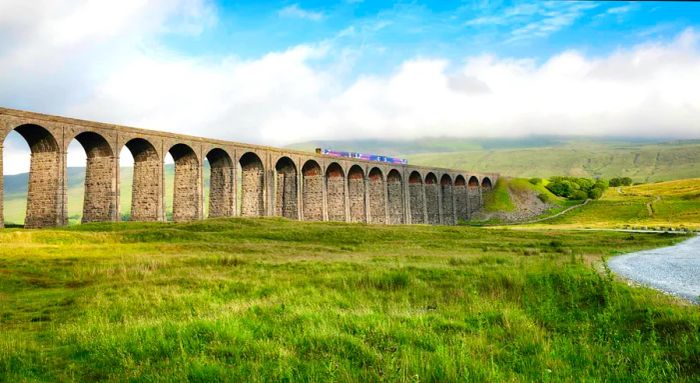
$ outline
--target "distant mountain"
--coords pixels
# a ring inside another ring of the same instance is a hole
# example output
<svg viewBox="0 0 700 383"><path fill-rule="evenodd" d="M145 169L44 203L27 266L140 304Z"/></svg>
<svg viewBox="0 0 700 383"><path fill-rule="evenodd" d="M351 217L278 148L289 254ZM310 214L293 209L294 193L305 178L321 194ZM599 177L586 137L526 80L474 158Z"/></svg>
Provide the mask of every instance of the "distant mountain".
<svg viewBox="0 0 700 383"><path fill-rule="evenodd" d="M294 144L291 148L309 150L319 147L396 156L407 158L409 163L483 171L492 171L507 175L522 177L548 177L554 175L564 175L611 178L617 176L628 176L639 182L648 182L686 178L700 177L700 140L676 140L612 138L583 138L546 136L502 139L479 138L471 139L437 138L398 141L384 140L317 141Z"/></svg>

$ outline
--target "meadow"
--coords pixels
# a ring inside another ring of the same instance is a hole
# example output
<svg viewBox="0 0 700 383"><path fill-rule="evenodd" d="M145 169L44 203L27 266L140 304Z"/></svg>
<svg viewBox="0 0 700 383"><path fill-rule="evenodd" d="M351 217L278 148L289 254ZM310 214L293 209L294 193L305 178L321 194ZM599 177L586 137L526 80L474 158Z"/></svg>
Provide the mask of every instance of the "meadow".
<svg viewBox="0 0 700 383"><path fill-rule="evenodd" d="M696 381L700 375L700 310L649 289L631 287L606 272L600 260L615 254L671 244L686 238L682 235L550 230L521 230L426 226L370 226L359 224L294 222L282 219L245 219L239 218L182 224L154 223L93 224L43 230L2 229L0 240L0 381L537 381Z"/></svg>
<svg viewBox="0 0 700 383"><path fill-rule="evenodd" d="M608 189L601 199L593 201L560 217L532 225L536 227L581 228L667 228L700 230L700 178L695 178Z"/></svg>

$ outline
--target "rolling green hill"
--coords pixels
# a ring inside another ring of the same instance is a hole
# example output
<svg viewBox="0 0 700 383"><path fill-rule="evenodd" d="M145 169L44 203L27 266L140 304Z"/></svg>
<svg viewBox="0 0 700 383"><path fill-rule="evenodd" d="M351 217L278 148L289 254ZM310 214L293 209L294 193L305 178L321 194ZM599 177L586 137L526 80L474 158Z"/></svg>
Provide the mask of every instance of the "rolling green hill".
<svg viewBox="0 0 700 383"><path fill-rule="evenodd" d="M319 141L296 144L290 147L307 150L319 147L400 156L409 159L408 163L483 171L492 171L515 177L546 177L557 175L610 178L618 176L628 176L637 182L650 182L700 177L700 140L668 141L549 137L531 137L514 139L469 139L435 138L407 141L363 140L355 141Z"/></svg>

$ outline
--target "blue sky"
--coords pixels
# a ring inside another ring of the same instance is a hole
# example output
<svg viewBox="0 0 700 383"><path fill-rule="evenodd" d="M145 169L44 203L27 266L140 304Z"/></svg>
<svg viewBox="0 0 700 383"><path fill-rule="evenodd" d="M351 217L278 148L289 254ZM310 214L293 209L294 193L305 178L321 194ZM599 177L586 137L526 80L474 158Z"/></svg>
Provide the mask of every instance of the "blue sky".
<svg viewBox="0 0 700 383"><path fill-rule="evenodd" d="M306 140L373 138L407 139L429 136L486 137L552 135L682 138L700 138L700 3L687 2L503 1L431 2L323 1L252 2L199 0L7 0L0 2L0 102L1 106L134 126L244 142L283 145ZM17 136L4 141L5 174L20 171L25 162L12 160L27 147ZM69 155L70 165L79 165L82 159Z"/></svg>
<svg viewBox="0 0 700 383"><path fill-rule="evenodd" d="M687 2L630 2L556 1L552 2L498 1L476 1L460 2L450 1L402 2L371 1L247 2L224 1L216 4L218 19L216 24L197 36L171 36L167 42L169 46L190 54L227 55L232 53L245 59L258 57L270 51L280 51L305 43L330 42L338 49L352 50L358 54L356 72L382 72L404 60L415 57L440 57L458 61L466 56L487 53L499 56L524 56L542 60L562 50L575 49L593 55L602 55L621 47L630 46L653 39L668 40L687 28L696 26L700 21L700 5Z"/></svg>

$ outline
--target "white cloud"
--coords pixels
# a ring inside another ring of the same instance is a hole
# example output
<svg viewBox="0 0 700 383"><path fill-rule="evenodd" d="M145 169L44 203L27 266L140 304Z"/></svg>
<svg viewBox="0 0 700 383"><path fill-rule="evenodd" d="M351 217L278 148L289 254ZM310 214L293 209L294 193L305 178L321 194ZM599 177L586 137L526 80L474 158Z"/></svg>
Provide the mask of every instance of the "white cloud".
<svg viewBox="0 0 700 383"><path fill-rule="evenodd" d="M295 4L285 7L278 11L278 15L281 17L296 18L305 19L315 21L319 21L323 19L324 15L322 12L315 11L311 11L303 9L297 4Z"/></svg>
<svg viewBox="0 0 700 383"><path fill-rule="evenodd" d="M126 8L100 12L88 8L68 9L49 1L36 8L35 18L24 18L24 2L10 10L7 2L0 4L0 41L9 35L10 46L0 44L0 105L222 139L278 145L313 139L366 138L413 138L425 136L503 136L545 134L700 137L700 97L700 52L697 32L688 30L669 43L648 43L594 58L577 51L564 51L539 64L528 58L506 58L483 55L466 58L461 65L437 58L419 58L408 60L387 75L364 75L348 79L345 60L352 60L335 41L297 46L281 52L271 52L256 59L193 57L171 52L157 42L163 33L193 33L214 23L217 17L208 3L182 0L178 5L151 6L150 1L124 3ZM21 171L26 163L5 162L6 174ZM6 156L16 156L14 144L5 148ZM85 29L56 26L77 24L85 20ZM18 16L9 18L4 11L12 11ZM179 29L182 22L195 28Z"/></svg>

